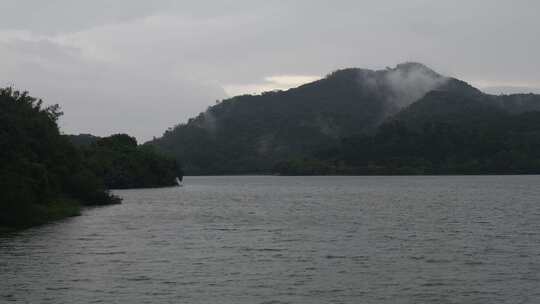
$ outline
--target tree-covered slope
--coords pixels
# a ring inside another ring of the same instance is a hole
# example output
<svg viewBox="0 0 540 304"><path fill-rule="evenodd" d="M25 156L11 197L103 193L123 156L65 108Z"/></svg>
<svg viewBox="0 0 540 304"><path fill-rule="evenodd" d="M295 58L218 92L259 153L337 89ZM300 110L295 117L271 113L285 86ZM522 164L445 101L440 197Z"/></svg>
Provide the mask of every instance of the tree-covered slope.
<svg viewBox="0 0 540 304"><path fill-rule="evenodd" d="M427 122L441 122L459 124L491 124L500 116L515 115L529 112L540 111L540 95L528 94L504 95L497 96L482 93L465 83L454 79L448 82L454 85L446 85L437 90L433 90L420 99L393 116L389 120L399 121L410 126L420 126Z"/></svg>
<svg viewBox="0 0 540 304"><path fill-rule="evenodd" d="M433 91L389 119L379 127L375 134L348 137L335 147L304 158L288 160L277 165L275 170L283 174L534 174L540 174L540 96L531 94L521 95L499 96L487 95L472 89L463 83L455 82L453 88Z"/></svg>
<svg viewBox="0 0 540 304"><path fill-rule="evenodd" d="M238 96L219 103L197 117L168 131L160 138L148 143L173 154L183 163L187 174L280 173L288 174L373 173L427 172L436 173L492 173L535 172L536 134L535 111L540 111L540 96L531 94L493 96L486 94L458 79L445 77L418 63L406 63L384 70L347 69L337 71L320 80L286 91L264 93L256 96ZM508 164L501 165L503 157Z"/></svg>
<svg viewBox="0 0 540 304"><path fill-rule="evenodd" d="M426 93L445 84L447 79L424 66L416 63L399 64L396 68L377 71L358 69L348 69L336 71L325 78L287 91L269 92L254 96L248 95L234 97L211 107L205 112L183 124L169 130L160 138L148 143L173 154L181 161L187 174L262 173L271 172L275 163L282 160L311 154L317 151L337 145L342 138L358 134L372 133L388 117L417 100Z"/></svg>

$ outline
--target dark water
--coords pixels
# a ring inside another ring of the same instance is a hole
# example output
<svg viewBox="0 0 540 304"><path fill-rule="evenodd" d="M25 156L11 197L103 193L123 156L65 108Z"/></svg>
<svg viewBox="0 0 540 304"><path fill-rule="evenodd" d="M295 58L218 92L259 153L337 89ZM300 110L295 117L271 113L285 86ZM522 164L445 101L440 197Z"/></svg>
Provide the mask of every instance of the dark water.
<svg viewBox="0 0 540 304"><path fill-rule="evenodd" d="M117 191L125 199L122 205L85 210L83 216L5 236L0 237L0 302L41 303L540 303L540 176L490 176L484 177L215 177L187 178L183 188Z"/></svg>

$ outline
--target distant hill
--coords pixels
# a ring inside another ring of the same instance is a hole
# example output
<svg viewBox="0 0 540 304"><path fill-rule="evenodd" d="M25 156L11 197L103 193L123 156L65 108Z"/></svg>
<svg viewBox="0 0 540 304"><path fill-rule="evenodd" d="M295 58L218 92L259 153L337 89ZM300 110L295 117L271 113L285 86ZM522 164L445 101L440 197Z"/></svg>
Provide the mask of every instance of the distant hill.
<svg viewBox="0 0 540 304"><path fill-rule="evenodd" d="M527 94L523 95L499 96L487 95L472 89L463 83L454 82L454 86L450 89L432 91L416 102L385 121L374 134L345 137L340 144L332 148L299 158L293 158L280 163L275 168L275 172L288 175L333 174L540 174L540 95Z"/></svg>
<svg viewBox="0 0 540 304"><path fill-rule="evenodd" d="M367 173L354 168L345 161L344 151L350 155L352 146L345 144L356 141L365 142L368 138L382 140L381 135L390 125L405 129L418 130L427 124L444 123L454 126L467 126L489 129L492 124L511 117L540 110L540 101L538 95L529 94L496 96L485 94L461 80L443 76L419 63L405 63L385 70L347 69L337 71L320 80L290 90L234 97L209 108L198 116L165 132L163 136L148 143L172 154L182 163L187 174L227 174L289 172L292 163L313 173L331 170L346 172ZM355 146L354 154L358 157L371 148L364 146ZM343 170L335 169L341 160Z"/></svg>
<svg viewBox="0 0 540 304"><path fill-rule="evenodd" d="M412 104L395 115L391 120L397 120L412 125L421 125L427 122L468 123L476 122L479 123L485 122L490 124L494 118L520 114L527 112L540 111L540 95L528 94L504 95L497 96L485 94L463 83L448 90L435 90L430 92L416 102Z"/></svg>
<svg viewBox="0 0 540 304"><path fill-rule="evenodd" d="M264 173L270 173L275 163L281 160L304 155L336 145L342 138L356 134L371 133L388 117L427 93L445 83L447 79L421 64L413 63L406 63L391 69L376 71L361 69L346 69L333 72L323 79L287 91L267 92L260 95L244 95L225 100L196 117L167 131L163 136L149 143L177 156L187 174Z"/></svg>

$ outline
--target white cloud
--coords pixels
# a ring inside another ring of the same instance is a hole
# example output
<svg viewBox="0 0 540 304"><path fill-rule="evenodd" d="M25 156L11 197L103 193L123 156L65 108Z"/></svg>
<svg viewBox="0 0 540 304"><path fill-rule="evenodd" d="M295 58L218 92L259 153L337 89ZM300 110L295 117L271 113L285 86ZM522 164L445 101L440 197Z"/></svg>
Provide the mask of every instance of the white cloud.
<svg viewBox="0 0 540 304"><path fill-rule="evenodd" d="M474 81L470 81L472 85L478 88L486 93L498 95L501 94L508 94L531 93L540 94L540 83L531 82L509 81L499 81L479 80Z"/></svg>
<svg viewBox="0 0 540 304"><path fill-rule="evenodd" d="M228 95L231 96L246 94L259 94L263 92L278 90L284 90L300 86L300 85L315 81L321 78L320 76L306 75L279 75L273 76L265 77L263 82L258 83L246 84L242 84L224 85L224 88Z"/></svg>
<svg viewBox="0 0 540 304"><path fill-rule="evenodd" d="M278 76L274 76L266 77L265 80L274 84L283 86L288 88L298 86L306 83L315 81L320 79L321 77L317 76L295 75L282 75Z"/></svg>
<svg viewBox="0 0 540 304"><path fill-rule="evenodd" d="M512 81L508 81L486 80L473 80L472 79L471 84L480 88L487 87L540 87L540 83L534 82Z"/></svg>

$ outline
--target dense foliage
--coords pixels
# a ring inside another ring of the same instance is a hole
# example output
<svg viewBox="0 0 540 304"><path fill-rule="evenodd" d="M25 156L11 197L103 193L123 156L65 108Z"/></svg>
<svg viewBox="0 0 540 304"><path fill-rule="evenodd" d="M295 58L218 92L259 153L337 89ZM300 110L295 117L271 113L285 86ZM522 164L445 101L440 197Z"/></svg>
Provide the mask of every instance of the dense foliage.
<svg viewBox="0 0 540 304"><path fill-rule="evenodd" d="M107 188L112 189L138 188L151 187L173 186L177 184L176 177L182 178L183 174L182 170L178 167L175 159L160 154L154 151L153 147L147 146L138 146L136 139L125 134L117 134L104 138L90 137L86 135L79 136L70 136L70 140L78 143L83 153L85 161L88 167L91 168L94 174L102 178Z"/></svg>
<svg viewBox="0 0 540 304"><path fill-rule="evenodd" d="M83 147L87 147L96 142L96 141L101 138L90 134L80 134L76 135L65 135L73 145L80 148Z"/></svg>
<svg viewBox="0 0 540 304"><path fill-rule="evenodd" d="M10 88L0 89L0 226L27 226L42 223L51 219L78 214L78 204L95 205L119 202L119 199L108 193L101 179L85 165L81 153L58 131L57 120L61 114L58 105L43 107L41 100L37 100L24 92L15 91Z"/></svg>
<svg viewBox="0 0 540 304"><path fill-rule="evenodd" d="M315 159L290 160L276 165L275 170L282 174L483 174L540 174L540 113L536 109L540 104L540 96L533 95L495 96L444 91L446 92L432 92L382 125L374 135L355 136L344 139L340 145L313 155Z"/></svg>

